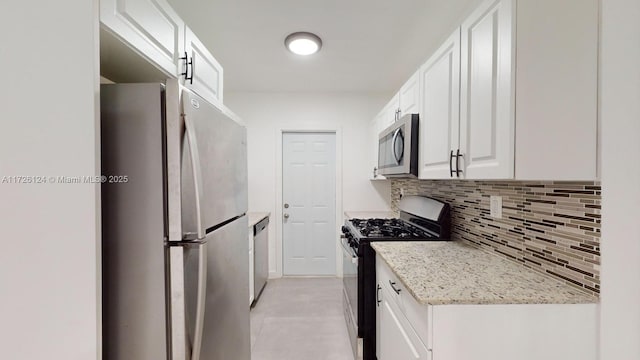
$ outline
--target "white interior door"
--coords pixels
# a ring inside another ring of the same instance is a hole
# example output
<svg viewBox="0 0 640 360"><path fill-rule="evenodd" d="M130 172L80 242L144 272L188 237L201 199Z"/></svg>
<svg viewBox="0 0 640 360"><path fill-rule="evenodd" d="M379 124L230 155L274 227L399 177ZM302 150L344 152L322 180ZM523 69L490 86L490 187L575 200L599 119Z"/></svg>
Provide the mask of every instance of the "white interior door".
<svg viewBox="0 0 640 360"><path fill-rule="evenodd" d="M335 133L283 133L283 202L283 275L336 275L336 229L335 222L336 200L336 138Z"/></svg>

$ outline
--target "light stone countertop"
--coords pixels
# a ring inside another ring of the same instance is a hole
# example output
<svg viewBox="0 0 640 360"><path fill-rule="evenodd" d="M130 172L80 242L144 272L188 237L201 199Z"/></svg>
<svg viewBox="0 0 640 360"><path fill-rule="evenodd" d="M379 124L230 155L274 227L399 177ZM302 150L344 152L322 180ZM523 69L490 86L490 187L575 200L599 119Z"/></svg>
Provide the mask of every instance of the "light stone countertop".
<svg viewBox="0 0 640 360"><path fill-rule="evenodd" d="M248 227L250 228L266 217L270 216L270 212L249 212L247 213L248 219Z"/></svg>
<svg viewBox="0 0 640 360"><path fill-rule="evenodd" d="M344 211L344 214L347 219L357 218L361 219L378 218L394 218L396 217L394 213L390 211Z"/></svg>
<svg viewBox="0 0 640 360"><path fill-rule="evenodd" d="M372 246L417 301L422 304L440 305L445 304L562 304L597 303L598 299L548 276L543 275L523 266L471 246L460 241L426 242L370 242Z"/></svg>

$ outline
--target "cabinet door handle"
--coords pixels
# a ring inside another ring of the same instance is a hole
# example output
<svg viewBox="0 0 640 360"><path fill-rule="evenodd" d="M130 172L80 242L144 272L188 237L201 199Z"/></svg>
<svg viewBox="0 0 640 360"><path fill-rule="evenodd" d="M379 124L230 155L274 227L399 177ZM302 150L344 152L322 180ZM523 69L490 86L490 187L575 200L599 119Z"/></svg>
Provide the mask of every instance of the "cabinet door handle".
<svg viewBox="0 0 640 360"><path fill-rule="evenodd" d="M184 57L181 57L178 59L184 61L184 72L183 72L179 75L187 77L188 73L188 61L187 63L188 58L188 54L185 50L184 55Z"/></svg>
<svg viewBox="0 0 640 360"><path fill-rule="evenodd" d="M376 298L377 306L379 307L381 302L382 302L379 298L379 291L382 289L380 285L378 283L377 285L376 294Z"/></svg>
<svg viewBox="0 0 640 360"><path fill-rule="evenodd" d="M450 159L449 163L450 171L450 177L453 177L453 173L454 173L453 169L453 165L452 165L454 154L452 149L450 152Z"/></svg>
<svg viewBox="0 0 640 360"><path fill-rule="evenodd" d="M459 160L462 155L460 153L460 149L457 149L456 156L456 175L459 179L461 173L463 172L460 168Z"/></svg>
<svg viewBox="0 0 640 360"><path fill-rule="evenodd" d="M193 84L194 68L194 61L193 57L191 57L187 65L187 74L188 72L188 66L192 67L191 68L191 76L185 75L185 80L189 80L190 84Z"/></svg>
<svg viewBox="0 0 640 360"><path fill-rule="evenodd" d="M193 56L189 61L188 54L185 50L184 55L184 57L180 57L179 59L184 61L184 72L179 75L185 76L185 80L189 80L191 85L192 83L193 85ZM191 66L191 76L189 76L189 66Z"/></svg>
<svg viewBox="0 0 640 360"><path fill-rule="evenodd" d="M394 291L396 294L400 294L401 289L397 289L396 286L395 288L396 282L391 282L393 281L389 280L389 283L391 287Z"/></svg>

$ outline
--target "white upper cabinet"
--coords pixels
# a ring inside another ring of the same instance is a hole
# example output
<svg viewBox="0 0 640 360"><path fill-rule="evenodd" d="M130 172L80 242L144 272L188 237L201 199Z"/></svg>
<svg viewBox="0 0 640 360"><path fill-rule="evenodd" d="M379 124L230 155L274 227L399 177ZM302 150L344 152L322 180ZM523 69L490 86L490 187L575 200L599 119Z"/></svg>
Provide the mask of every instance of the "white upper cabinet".
<svg viewBox="0 0 640 360"><path fill-rule="evenodd" d="M461 26L461 55L460 136L460 158L456 159L460 163L461 177L469 179L512 179L514 175L514 141L515 135L514 100L514 51L513 40L514 0L493 0L484 2Z"/></svg>
<svg viewBox="0 0 640 360"><path fill-rule="evenodd" d="M476 179L557 180L597 180L598 119L597 115L598 61L598 0L486 0L461 24L459 46L454 33L420 69L420 179L458 178Z"/></svg>
<svg viewBox="0 0 640 360"><path fill-rule="evenodd" d="M418 113L419 109L420 94L419 93L419 75L417 71L399 90L386 105L380 113L383 113L384 123L388 126L400 119L404 114Z"/></svg>
<svg viewBox="0 0 640 360"><path fill-rule="evenodd" d="M403 115L415 113L419 112L420 91L419 84L419 75L417 71L400 89L398 96L399 107L398 118L402 117Z"/></svg>
<svg viewBox="0 0 640 360"><path fill-rule="evenodd" d="M379 125L381 128L379 129L380 131L391 125L391 124L399 119L400 105L400 97L398 92L393 97L385 107L382 112L384 114L382 119Z"/></svg>
<svg viewBox="0 0 640 360"><path fill-rule="evenodd" d="M370 174L370 179L386 179L381 175L375 175L373 168L377 169L378 161L378 152L379 134L405 114L418 113L420 100L419 75L417 71L401 88L391 99L385 106L371 123L370 128L370 137L372 145L371 156L372 169Z"/></svg>
<svg viewBox="0 0 640 360"><path fill-rule="evenodd" d="M162 81L168 78L179 78L181 84L195 92L218 107L223 103L223 68L193 32L179 17L165 0L100 0L101 38L101 72L117 81L126 82Z"/></svg>
<svg viewBox="0 0 640 360"><path fill-rule="evenodd" d="M444 179L452 177L453 164L452 153L458 148L459 138L460 57L460 31L458 28L421 68L418 73L421 98L419 132L420 130L419 178L430 179Z"/></svg>
<svg viewBox="0 0 640 360"><path fill-rule="evenodd" d="M598 60L599 0L527 0L517 2L517 38L516 97L515 114L516 118L515 179L550 180L593 180L597 178L598 94Z"/></svg>
<svg viewBox="0 0 640 360"><path fill-rule="evenodd" d="M184 30L185 26L182 20L164 0L100 0L100 18L103 28L127 44L163 72L169 77L177 77L182 69L181 57L183 52Z"/></svg>
<svg viewBox="0 0 640 360"><path fill-rule="evenodd" d="M185 86L193 90L201 96L214 104L223 102L223 69L206 47L202 43L187 26L185 33L185 49L188 59L186 70L186 75L183 77Z"/></svg>

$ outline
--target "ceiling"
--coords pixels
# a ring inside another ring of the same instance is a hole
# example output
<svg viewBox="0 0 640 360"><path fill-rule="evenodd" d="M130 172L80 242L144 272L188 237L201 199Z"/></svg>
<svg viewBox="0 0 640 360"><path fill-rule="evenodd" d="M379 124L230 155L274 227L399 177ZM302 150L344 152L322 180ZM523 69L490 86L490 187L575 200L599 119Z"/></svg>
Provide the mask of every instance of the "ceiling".
<svg viewBox="0 0 640 360"><path fill-rule="evenodd" d="M172 6L211 51L224 68L225 91L304 92L345 92L394 93L400 86L455 28L480 0L168 0ZM313 32L323 39L323 47L319 53L306 57L295 56L283 47L286 35L297 31Z"/></svg>

